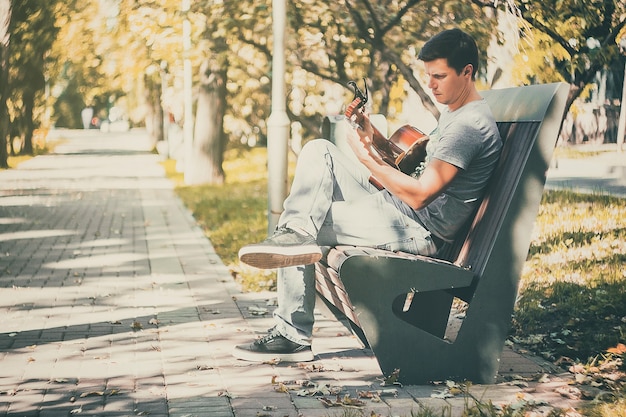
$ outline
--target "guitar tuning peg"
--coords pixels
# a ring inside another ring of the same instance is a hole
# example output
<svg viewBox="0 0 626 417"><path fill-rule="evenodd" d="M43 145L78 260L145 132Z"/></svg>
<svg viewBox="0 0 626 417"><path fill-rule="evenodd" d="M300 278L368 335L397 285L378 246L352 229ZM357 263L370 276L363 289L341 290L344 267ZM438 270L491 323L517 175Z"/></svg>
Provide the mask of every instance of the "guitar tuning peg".
<svg viewBox="0 0 626 417"><path fill-rule="evenodd" d="M348 84L349 88L350 86L354 91L354 96L353 101L359 98L359 89L355 81L349 81Z"/></svg>
<svg viewBox="0 0 626 417"><path fill-rule="evenodd" d="M357 98L361 100L361 105L364 105L368 100L368 91L367 84L365 79L364 77L365 93L362 92L355 81L350 81L349 80L348 85L354 89L354 93L355 95L353 101L357 99Z"/></svg>
<svg viewBox="0 0 626 417"><path fill-rule="evenodd" d="M365 90L365 92L363 96L364 103L367 103L369 97L368 90L367 82L365 78L363 78Z"/></svg>

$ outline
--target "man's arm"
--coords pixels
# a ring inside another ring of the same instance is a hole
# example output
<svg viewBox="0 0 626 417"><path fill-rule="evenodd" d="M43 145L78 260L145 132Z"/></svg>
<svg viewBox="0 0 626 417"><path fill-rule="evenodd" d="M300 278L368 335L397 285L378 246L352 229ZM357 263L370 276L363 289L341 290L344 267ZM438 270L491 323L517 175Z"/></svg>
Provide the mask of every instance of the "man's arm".
<svg viewBox="0 0 626 417"><path fill-rule="evenodd" d="M357 134L348 134L348 141L359 161L365 165L376 179L390 192L415 209L420 209L426 206L444 191L457 174L460 168L446 162L436 159L432 159L420 177L416 179L386 164L371 146L372 128L368 119L364 118L363 128L356 129Z"/></svg>

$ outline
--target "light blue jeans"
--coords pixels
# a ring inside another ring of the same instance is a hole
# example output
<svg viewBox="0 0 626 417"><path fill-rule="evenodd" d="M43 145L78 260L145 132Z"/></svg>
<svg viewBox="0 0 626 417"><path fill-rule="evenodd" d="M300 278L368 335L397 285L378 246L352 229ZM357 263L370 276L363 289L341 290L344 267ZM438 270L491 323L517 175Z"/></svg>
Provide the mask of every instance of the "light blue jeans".
<svg viewBox="0 0 626 417"><path fill-rule="evenodd" d="M430 236L430 232L411 216L412 209L385 191L379 191L369 181L370 172L354 158L349 157L327 140L320 139L308 142L303 148L297 162L295 176L290 193L284 203L284 210L277 225L304 230L316 237L318 244L323 247L342 245L366 246L426 255L433 255L438 250ZM288 339L301 344L310 344L314 322L315 292L315 265L305 265L278 269L278 306L274 313L277 331Z"/></svg>

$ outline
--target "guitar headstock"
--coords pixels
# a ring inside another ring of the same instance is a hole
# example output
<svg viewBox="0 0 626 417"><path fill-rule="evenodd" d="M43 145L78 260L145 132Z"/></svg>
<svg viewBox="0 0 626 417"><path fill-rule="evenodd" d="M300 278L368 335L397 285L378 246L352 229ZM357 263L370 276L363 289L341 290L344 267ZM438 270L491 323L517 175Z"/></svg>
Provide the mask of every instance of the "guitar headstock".
<svg viewBox="0 0 626 417"><path fill-rule="evenodd" d="M366 80L364 79L365 92L360 89L355 81L349 81L348 85L354 89L354 97L351 103L346 109L345 113L345 117L349 120L351 120L352 116L356 115L358 120L362 119L363 114L362 110L368 101L368 92Z"/></svg>

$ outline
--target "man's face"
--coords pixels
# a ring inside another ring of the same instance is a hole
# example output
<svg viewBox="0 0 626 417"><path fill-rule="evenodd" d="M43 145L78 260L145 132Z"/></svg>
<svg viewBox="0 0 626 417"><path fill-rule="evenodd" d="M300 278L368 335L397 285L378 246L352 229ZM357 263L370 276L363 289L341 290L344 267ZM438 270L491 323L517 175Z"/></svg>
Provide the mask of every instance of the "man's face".
<svg viewBox="0 0 626 417"><path fill-rule="evenodd" d="M459 74L452 68L448 66L447 59L441 58L432 61L424 62L425 70L428 77L428 87L432 92L436 100L440 103L448 106L451 110L455 110L462 105L465 98L472 84L471 74L472 70L471 65L468 64L463 71Z"/></svg>

